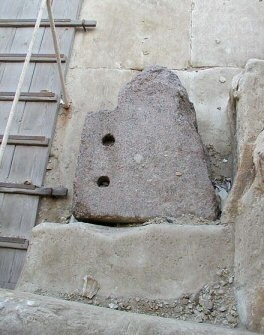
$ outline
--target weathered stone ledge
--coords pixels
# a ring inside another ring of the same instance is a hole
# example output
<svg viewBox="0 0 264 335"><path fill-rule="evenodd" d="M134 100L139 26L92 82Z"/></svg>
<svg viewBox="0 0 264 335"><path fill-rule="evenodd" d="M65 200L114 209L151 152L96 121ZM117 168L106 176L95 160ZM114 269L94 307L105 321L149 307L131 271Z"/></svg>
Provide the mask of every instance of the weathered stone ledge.
<svg viewBox="0 0 264 335"><path fill-rule="evenodd" d="M254 335L253 334L239 329L233 330L210 325L206 325L156 317L142 315L125 312L121 312L103 308L91 306L79 303L71 302L15 291L0 290L0 331L2 335L37 335L41 334L58 335L136 335L144 335L148 334L163 335Z"/></svg>

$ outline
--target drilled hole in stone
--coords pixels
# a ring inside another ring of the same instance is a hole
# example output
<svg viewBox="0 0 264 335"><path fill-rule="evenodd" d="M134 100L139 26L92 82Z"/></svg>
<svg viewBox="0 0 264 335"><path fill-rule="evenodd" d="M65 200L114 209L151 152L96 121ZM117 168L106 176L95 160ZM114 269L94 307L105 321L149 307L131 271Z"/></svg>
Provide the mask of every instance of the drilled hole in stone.
<svg viewBox="0 0 264 335"><path fill-rule="evenodd" d="M114 145L115 141L115 139L113 135L109 133L110 134L105 135L102 139L102 141L103 145L107 146L111 146Z"/></svg>
<svg viewBox="0 0 264 335"><path fill-rule="evenodd" d="M108 187L110 183L110 181L109 177L105 176L100 176L102 177L99 177L97 181L97 185L100 187Z"/></svg>

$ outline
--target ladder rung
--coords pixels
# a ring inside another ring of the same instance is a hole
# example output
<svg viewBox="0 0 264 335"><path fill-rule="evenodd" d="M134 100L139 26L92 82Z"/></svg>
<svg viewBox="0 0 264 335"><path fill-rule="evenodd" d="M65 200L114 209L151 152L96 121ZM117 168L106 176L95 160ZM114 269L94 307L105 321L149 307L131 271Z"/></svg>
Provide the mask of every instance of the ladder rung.
<svg viewBox="0 0 264 335"><path fill-rule="evenodd" d="M66 197L68 193L68 189L63 187L57 187L53 188L44 186L40 187L32 184L26 185L28 184L24 184L10 183L0 182L0 193L19 194L38 196L59 197Z"/></svg>
<svg viewBox="0 0 264 335"><path fill-rule="evenodd" d="M56 55L54 54L32 54L30 61L32 62L39 63L39 62L46 63L52 63L56 62ZM0 54L0 62L24 62L25 58L26 58L26 54ZM66 62L66 58L64 54L60 54L61 62Z"/></svg>
<svg viewBox="0 0 264 335"><path fill-rule="evenodd" d="M82 20L60 19L56 19L54 20L56 28L57 27L69 27L84 28L84 29L88 28L92 28L96 27L97 22L93 20ZM14 28L29 27L34 27L35 25L36 20L34 19L0 19L0 27L10 27ZM49 20L45 19L43 19L42 21L41 19L40 27L50 27L50 25Z"/></svg>
<svg viewBox="0 0 264 335"><path fill-rule="evenodd" d="M15 135L11 135L8 137L8 141L7 143L11 145L16 145L35 146L48 146L49 144L49 139L44 136L31 136ZM2 142L3 136L4 135L0 135L0 143Z"/></svg>
<svg viewBox="0 0 264 335"><path fill-rule="evenodd" d="M20 96L19 101L42 102L57 102L58 99L56 95L52 92L42 91L44 92L22 92ZM13 101L15 94L15 92L0 92L0 101Z"/></svg>
<svg viewBox="0 0 264 335"><path fill-rule="evenodd" d="M7 248L16 249L27 250L28 248L29 241L28 240L24 238L10 237L6 237L0 236L0 248Z"/></svg>

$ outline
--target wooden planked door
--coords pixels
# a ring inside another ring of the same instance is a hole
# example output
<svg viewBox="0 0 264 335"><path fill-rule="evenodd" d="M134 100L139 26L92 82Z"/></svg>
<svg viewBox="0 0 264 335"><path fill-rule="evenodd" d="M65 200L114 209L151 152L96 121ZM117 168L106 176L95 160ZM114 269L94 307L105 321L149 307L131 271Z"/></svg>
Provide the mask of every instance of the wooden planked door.
<svg viewBox="0 0 264 335"><path fill-rule="evenodd" d="M39 201L39 196L0 193L0 287L14 289L22 269L26 253L27 243L21 243L30 239L31 229L35 225ZM21 184L30 183L42 187L49 155L50 146L8 145L4 157L4 163L0 171L0 182L17 183ZM20 101L17 108L15 119L12 125L11 135L36 136L43 136L52 139L59 106L59 102L24 102ZM22 91L27 92L39 92L43 90L48 90L60 96L60 85L56 63L31 62ZM33 28L0 28L0 54L26 53L31 37ZM1 0L0 13L0 19L36 19L41 0L32 0L28 1L20 0ZM0 92L15 92L22 69L23 63L5 62L0 61ZM77 19L82 0L53 0L53 10L54 18ZM64 71L66 71L75 33L74 28L61 27L57 28L60 50L66 57L66 61L63 65ZM50 28L40 28L33 52L35 54L54 54L53 43ZM0 135L3 135L12 102L0 101ZM46 13L43 18L48 18Z"/></svg>

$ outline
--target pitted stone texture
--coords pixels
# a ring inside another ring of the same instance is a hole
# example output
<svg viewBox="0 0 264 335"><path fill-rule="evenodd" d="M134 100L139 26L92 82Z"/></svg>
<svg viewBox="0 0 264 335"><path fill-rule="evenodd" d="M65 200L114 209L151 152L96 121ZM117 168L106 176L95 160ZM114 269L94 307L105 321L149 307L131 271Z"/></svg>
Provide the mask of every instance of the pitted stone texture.
<svg viewBox="0 0 264 335"><path fill-rule="evenodd" d="M109 222L143 222L150 218L158 216L171 216L178 217L184 214L191 214L209 219L215 219L217 213L214 190L209 179L203 146L196 128L196 117L194 109L188 98L187 92L181 84L176 74L162 67L155 67L149 68L137 76L120 91L118 105L114 111L102 111L87 115L82 137L74 188L74 215L80 220L89 220ZM111 134L115 141L109 145L104 145L102 140L106 134Z"/></svg>

